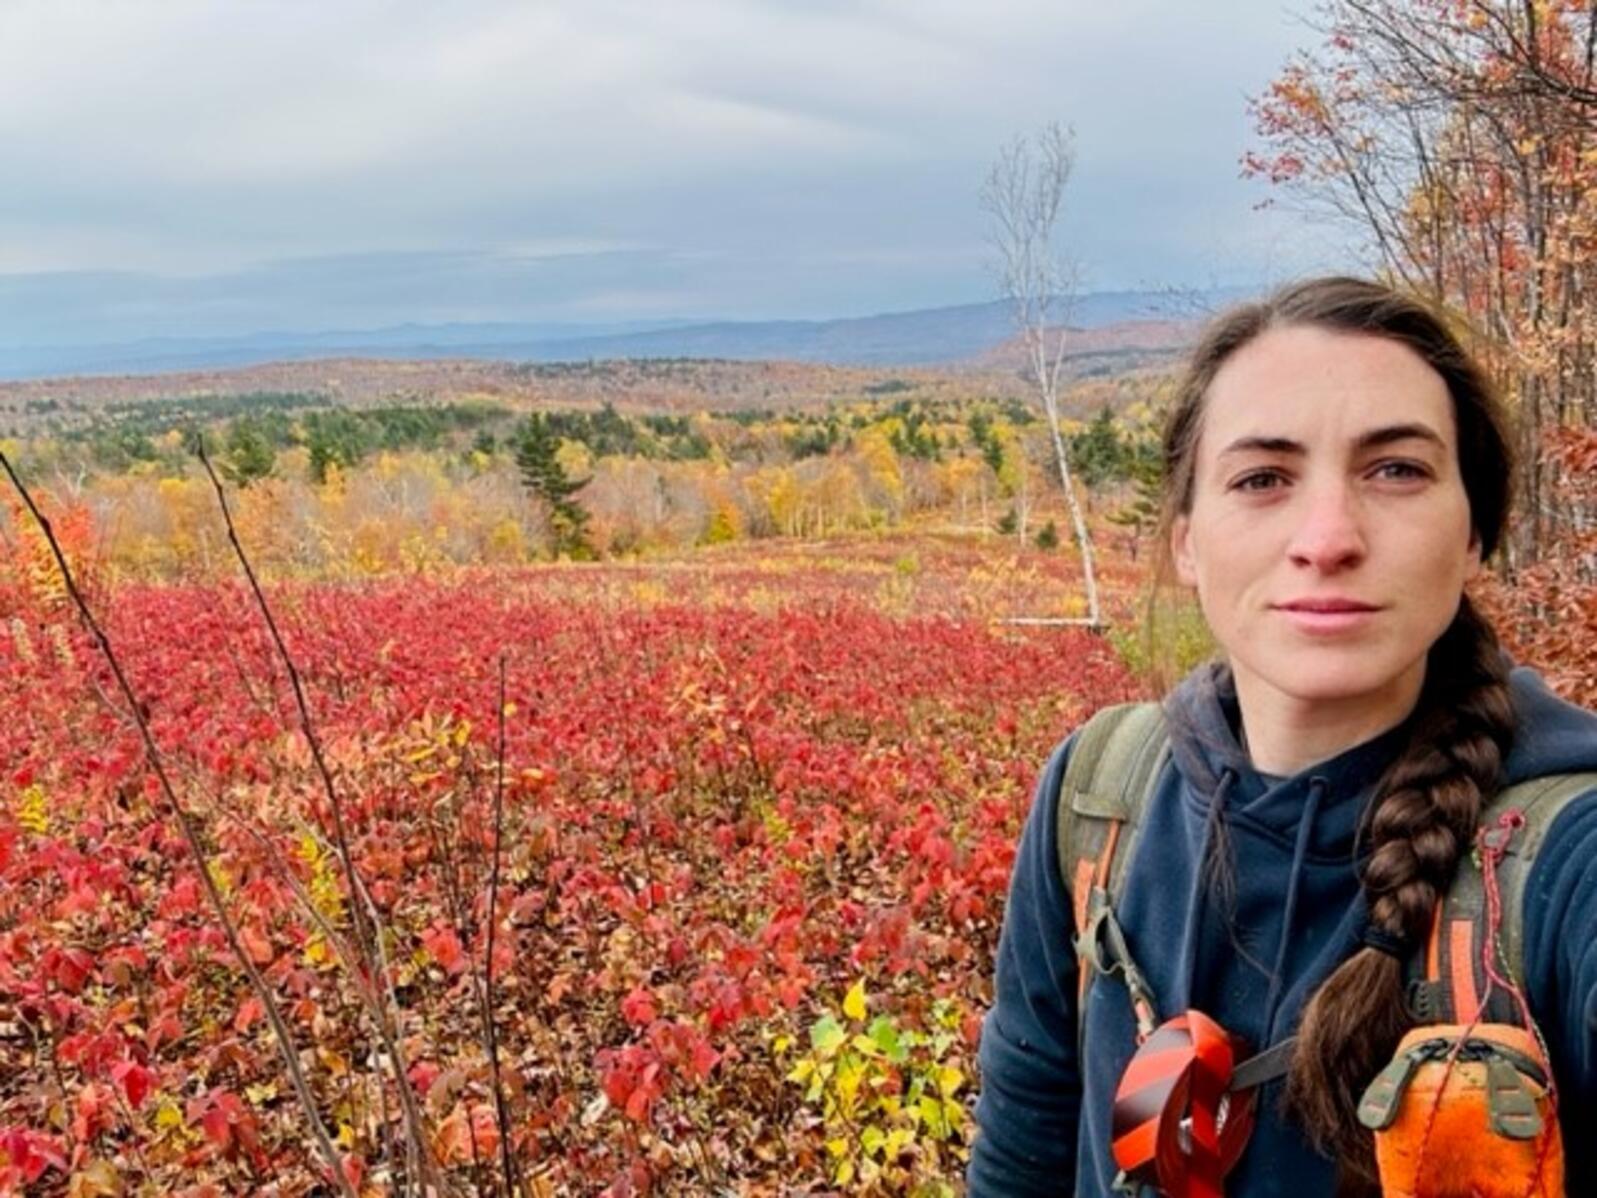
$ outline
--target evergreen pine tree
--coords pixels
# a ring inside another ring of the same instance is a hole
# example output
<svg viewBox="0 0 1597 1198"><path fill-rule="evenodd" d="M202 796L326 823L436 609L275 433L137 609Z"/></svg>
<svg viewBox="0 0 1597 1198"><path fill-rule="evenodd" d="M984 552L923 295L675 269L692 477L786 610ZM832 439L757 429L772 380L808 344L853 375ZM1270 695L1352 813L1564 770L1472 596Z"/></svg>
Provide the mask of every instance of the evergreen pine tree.
<svg viewBox="0 0 1597 1198"><path fill-rule="evenodd" d="M246 487L253 481L270 476L275 465L275 450L260 427L245 418L233 422L229 430L226 445L226 455L219 463L224 476L241 487Z"/></svg>
<svg viewBox="0 0 1597 1198"><path fill-rule="evenodd" d="M517 440L516 461L524 486L547 507L554 540L553 553L588 560L596 555L587 538L588 513L572 497L592 479L572 480L557 458L559 440L550 427L546 415L540 412L531 414L522 426Z"/></svg>
<svg viewBox="0 0 1597 1198"><path fill-rule="evenodd" d="M1129 457L1116 425L1112 411L1105 404L1085 430L1072 438L1070 448L1070 462L1088 488L1126 477Z"/></svg>

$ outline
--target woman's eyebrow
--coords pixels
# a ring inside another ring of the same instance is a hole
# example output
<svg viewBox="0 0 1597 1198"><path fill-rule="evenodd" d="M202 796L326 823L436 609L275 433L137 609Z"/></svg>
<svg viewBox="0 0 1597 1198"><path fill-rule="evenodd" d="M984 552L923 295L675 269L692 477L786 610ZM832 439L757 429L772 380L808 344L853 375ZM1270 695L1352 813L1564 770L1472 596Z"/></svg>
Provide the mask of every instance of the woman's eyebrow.
<svg viewBox="0 0 1597 1198"><path fill-rule="evenodd" d="M1307 453L1306 447L1301 443L1288 438L1253 435L1237 439L1224 448L1217 456L1221 458L1232 454L1253 451L1268 452L1302 456Z"/></svg>
<svg viewBox="0 0 1597 1198"><path fill-rule="evenodd" d="M1410 439L1420 439L1431 443L1439 449L1447 450L1447 445L1443 437L1428 425L1415 422L1382 427L1362 434L1355 443L1357 449L1362 450L1386 445L1398 441Z"/></svg>
<svg viewBox="0 0 1597 1198"><path fill-rule="evenodd" d="M1381 427L1364 432L1355 440L1355 450L1362 451L1404 440L1417 439L1429 442L1441 449L1447 449L1446 442L1439 433L1426 424L1412 422ZM1228 455L1246 452L1264 452L1298 456L1306 455L1308 451L1304 444L1289 438L1257 435L1240 437L1228 445L1217 456L1222 458Z"/></svg>

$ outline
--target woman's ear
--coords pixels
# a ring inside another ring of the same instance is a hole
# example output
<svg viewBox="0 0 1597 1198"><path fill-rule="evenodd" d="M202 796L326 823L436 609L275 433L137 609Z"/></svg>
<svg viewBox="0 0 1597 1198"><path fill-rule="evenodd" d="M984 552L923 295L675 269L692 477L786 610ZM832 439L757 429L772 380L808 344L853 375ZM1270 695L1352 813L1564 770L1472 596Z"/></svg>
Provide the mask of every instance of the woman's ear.
<svg viewBox="0 0 1597 1198"><path fill-rule="evenodd" d="M1171 555L1180 582L1185 586L1197 587L1197 573L1195 557L1191 545L1191 522L1189 517L1185 514L1176 516L1171 525Z"/></svg>
<svg viewBox="0 0 1597 1198"><path fill-rule="evenodd" d="M1473 580L1481 571L1483 564L1481 549L1481 542L1478 532L1472 528L1467 548L1468 555L1465 566L1464 577L1465 582Z"/></svg>

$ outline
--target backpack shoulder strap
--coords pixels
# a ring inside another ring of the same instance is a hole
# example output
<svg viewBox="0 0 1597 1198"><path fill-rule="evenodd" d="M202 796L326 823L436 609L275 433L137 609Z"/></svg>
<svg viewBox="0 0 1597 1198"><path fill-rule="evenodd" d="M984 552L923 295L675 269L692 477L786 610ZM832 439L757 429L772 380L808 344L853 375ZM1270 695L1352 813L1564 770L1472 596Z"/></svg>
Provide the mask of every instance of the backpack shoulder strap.
<svg viewBox="0 0 1597 1198"><path fill-rule="evenodd" d="M1523 1022L1510 996L1488 985L1482 950L1491 934L1479 848L1461 858L1452 884L1438 907L1424 958L1423 981L1410 989L1416 1017L1427 1023L1466 1023L1478 1015L1485 1021L1518 1024ZM1523 898L1534 859L1557 816L1576 798L1597 791L1597 773L1551 775L1523 782L1499 792L1482 811L1478 827L1492 829L1505 816L1519 816L1497 870L1502 917L1493 948L1498 971L1518 985L1523 971Z"/></svg>
<svg viewBox="0 0 1597 1198"><path fill-rule="evenodd" d="M1121 704L1098 711L1079 731L1065 768L1057 814L1059 867L1076 905L1076 930L1084 927L1084 908L1088 891L1095 884L1113 892L1121 871L1115 867L1129 855L1116 853L1122 834L1128 842L1135 835L1145 801L1168 742L1162 711L1156 703Z"/></svg>
<svg viewBox="0 0 1597 1198"><path fill-rule="evenodd" d="M1109 910L1133 850L1146 804L1167 755L1169 739L1161 707L1152 702L1120 705L1100 710L1079 731L1067 762L1057 809L1059 869L1072 900L1078 962L1078 1027L1080 1023L1080 1005L1095 969L1098 915Z"/></svg>

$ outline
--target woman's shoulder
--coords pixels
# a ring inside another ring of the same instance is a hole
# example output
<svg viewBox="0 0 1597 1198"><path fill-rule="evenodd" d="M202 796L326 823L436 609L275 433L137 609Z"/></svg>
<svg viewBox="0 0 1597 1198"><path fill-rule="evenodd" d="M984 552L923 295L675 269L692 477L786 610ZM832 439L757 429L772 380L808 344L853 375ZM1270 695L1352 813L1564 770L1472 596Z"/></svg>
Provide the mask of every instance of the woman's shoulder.
<svg viewBox="0 0 1597 1198"><path fill-rule="evenodd" d="M1587 929L1597 932L1597 714L1555 695L1537 672L1520 666L1511 672L1510 683L1517 720L1514 743L1505 765L1507 791L1495 804L1531 811L1535 844L1525 885L1524 920L1527 956L1553 944L1538 935L1543 928L1558 928L1572 918L1588 940Z"/></svg>
<svg viewBox="0 0 1597 1198"><path fill-rule="evenodd" d="M1597 773L1597 713L1556 695L1535 670L1517 666L1510 673L1510 689L1516 717L1514 743L1504 767L1508 785L1555 775Z"/></svg>

